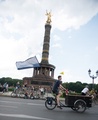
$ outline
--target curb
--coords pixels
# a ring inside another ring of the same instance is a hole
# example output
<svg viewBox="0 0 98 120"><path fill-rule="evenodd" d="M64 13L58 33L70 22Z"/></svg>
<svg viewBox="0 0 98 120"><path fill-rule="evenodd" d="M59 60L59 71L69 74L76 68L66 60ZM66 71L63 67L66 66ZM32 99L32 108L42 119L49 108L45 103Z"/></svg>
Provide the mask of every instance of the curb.
<svg viewBox="0 0 98 120"><path fill-rule="evenodd" d="M0 97L11 97L11 95L12 92L8 92L2 93L4 92L0 92ZM46 95L42 98L36 99L35 97L34 101L35 99L38 100L46 100L47 97L53 97L49 95ZM60 101L65 101L65 98L60 98ZM23 98L21 97L12 97L13 98ZM28 97L28 99L29 99L29 98ZM33 100L33 99L32 98L32 100Z"/></svg>
<svg viewBox="0 0 98 120"><path fill-rule="evenodd" d="M9 97L11 97L11 92L7 92L9 93L5 92L6 93L0 92L0 96Z"/></svg>

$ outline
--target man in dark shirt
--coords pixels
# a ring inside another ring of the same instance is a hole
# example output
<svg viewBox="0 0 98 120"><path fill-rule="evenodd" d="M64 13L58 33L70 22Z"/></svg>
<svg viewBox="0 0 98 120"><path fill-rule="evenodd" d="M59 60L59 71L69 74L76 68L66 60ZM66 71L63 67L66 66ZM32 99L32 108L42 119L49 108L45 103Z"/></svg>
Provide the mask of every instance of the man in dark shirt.
<svg viewBox="0 0 98 120"><path fill-rule="evenodd" d="M53 94L54 92L57 96L56 95L57 99L57 107L61 108L62 109L60 105L59 99L62 94L62 90L67 90L61 85L62 83L61 79L62 81L62 76L58 76L58 79L55 83L53 87Z"/></svg>

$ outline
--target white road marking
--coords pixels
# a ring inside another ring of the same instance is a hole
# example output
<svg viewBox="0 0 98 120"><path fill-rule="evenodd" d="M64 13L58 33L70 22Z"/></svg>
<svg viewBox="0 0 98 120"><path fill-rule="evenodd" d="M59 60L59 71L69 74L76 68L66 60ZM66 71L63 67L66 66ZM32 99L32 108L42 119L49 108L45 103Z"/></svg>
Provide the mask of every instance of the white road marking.
<svg viewBox="0 0 98 120"><path fill-rule="evenodd" d="M12 106L0 105L0 107L6 107L15 108L19 108L16 106Z"/></svg>
<svg viewBox="0 0 98 120"><path fill-rule="evenodd" d="M43 106L43 104L39 104L33 103L26 103L29 105L38 105L36 106L40 105L38 106Z"/></svg>
<svg viewBox="0 0 98 120"><path fill-rule="evenodd" d="M40 105L38 106L44 106L44 104L40 104L32 103L25 103L19 102L7 101L0 101L0 102L5 103L14 103L21 104L34 105L38 105L36 106Z"/></svg>
<svg viewBox="0 0 98 120"><path fill-rule="evenodd" d="M27 104L25 103L19 102L7 101L0 101L0 102L7 103L14 103L23 104Z"/></svg>
<svg viewBox="0 0 98 120"><path fill-rule="evenodd" d="M21 104L21 102L17 102L9 101L1 101L0 99L0 102L7 103L16 103ZM22 102L22 104L23 104L23 103Z"/></svg>
<svg viewBox="0 0 98 120"><path fill-rule="evenodd" d="M53 120L51 119L45 118L33 116L26 115L20 114L4 114L0 113L0 116L2 116L6 117L4 116L9 117L22 118L34 119L43 120Z"/></svg>

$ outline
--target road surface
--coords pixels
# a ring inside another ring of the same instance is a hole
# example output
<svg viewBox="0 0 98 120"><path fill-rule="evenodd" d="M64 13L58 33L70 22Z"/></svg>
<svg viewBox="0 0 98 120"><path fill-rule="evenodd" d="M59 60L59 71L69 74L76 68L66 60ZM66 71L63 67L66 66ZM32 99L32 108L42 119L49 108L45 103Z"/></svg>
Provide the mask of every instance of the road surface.
<svg viewBox="0 0 98 120"><path fill-rule="evenodd" d="M33 119L31 120L98 120L98 105L94 105L92 108L88 109L83 113L78 113L74 111L70 108L63 108L62 110L58 108L57 108L53 110L47 110L44 105L45 100L34 100L18 98L4 97L0 97L0 120L29 120Z"/></svg>

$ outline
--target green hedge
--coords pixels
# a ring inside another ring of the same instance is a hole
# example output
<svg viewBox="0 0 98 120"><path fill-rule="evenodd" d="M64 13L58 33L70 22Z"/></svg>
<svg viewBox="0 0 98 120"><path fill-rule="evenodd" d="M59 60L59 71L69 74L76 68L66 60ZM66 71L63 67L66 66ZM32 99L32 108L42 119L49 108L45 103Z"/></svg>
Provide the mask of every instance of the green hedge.
<svg viewBox="0 0 98 120"><path fill-rule="evenodd" d="M14 87L10 87L9 86L8 91L14 91Z"/></svg>

